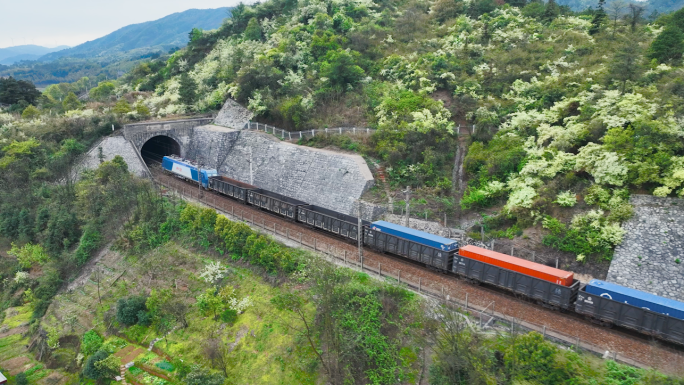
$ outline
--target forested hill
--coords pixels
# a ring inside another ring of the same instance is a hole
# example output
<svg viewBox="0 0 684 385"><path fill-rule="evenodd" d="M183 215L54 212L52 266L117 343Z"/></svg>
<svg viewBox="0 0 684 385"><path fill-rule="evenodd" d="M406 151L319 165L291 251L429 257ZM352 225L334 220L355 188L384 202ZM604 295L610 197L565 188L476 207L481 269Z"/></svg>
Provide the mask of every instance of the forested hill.
<svg viewBox="0 0 684 385"><path fill-rule="evenodd" d="M182 12L172 14L157 20L127 26L98 39L84 43L72 48L48 54L40 58L41 61L49 61L61 58L87 58L107 56L140 48L166 50L170 48L184 46L187 41L188 33L194 28L209 30L218 28L224 19L229 16L229 8L224 7L215 9L192 9Z"/></svg>
<svg viewBox="0 0 684 385"><path fill-rule="evenodd" d="M370 142L351 147L380 160L387 168L392 186L414 185L424 195L424 202L441 202L436 208L427 206L426 216L436 211L477 210L494 206L501 213L491 225L511 237L530 226L543 224L552 234L544 243L576 254L581 261L588 255L610 258L623 233L619 225L633 213L627 197L634 192L684 196L684 73L682 69L684 10L649 23L642 8L622 6L617 13L611 13L615 2L574 14L554 1L502 4L490 0L386 1L314 1L270 0L252 7L240 6L219 30L195 34L187 47L163 62L152 63L131 75L127 90L156 90L143 102L157 116L217 109L228 96L251 108L256 118L291 130L348 124L366 125L379 130ZM453 179L457 124L475 124L477 130L469 138L465 169L468 184L462 197Z"/></svg>

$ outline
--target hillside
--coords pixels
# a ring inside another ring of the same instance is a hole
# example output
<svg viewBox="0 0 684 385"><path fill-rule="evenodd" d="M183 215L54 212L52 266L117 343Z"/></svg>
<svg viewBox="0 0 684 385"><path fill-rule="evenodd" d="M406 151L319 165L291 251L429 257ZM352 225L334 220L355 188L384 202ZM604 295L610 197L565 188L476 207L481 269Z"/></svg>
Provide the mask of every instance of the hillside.
<svg viewBox="0 0 684 385"><path fill-rule="evenodd" d="M433 3L351 3L337 7L312 6L279 13L273 11L288 4L277 0L234 10L232 19L218 30L195 36L188 46L157 66L160 72L132 79L138 89L157 90L142 102L157 116L213 110L228 96L249 107L262 122L293 130L363 124L379 130L371 140L350 146L387 169L393 202L404 205L401 187L414 186L413 215L456 223L465 229L482 224L488 238L510 238L548 255L557 251L568 269L604 276L614 248L623 239L620 224L633 214L628 195L633 192L684 196L682 173L684 154L680 91L683 11L650 23L625 11L617 19L591 12L563 15L557 4L532 2L521 8L482 0L468 3L446 0ZM376 190L375 202L386 205L390 197L382 190ZM665 35L676 32L679 46L673 52ZM336 143L320 137L310 144L324 146ZM468 153L462 163L456 156L458 148ZM459 132L457 125L471 127Z"/></svg>
<svg viewBox="0 0 684 385"><path fill-rule="evenodd" d="M23 45L21 46L17 46L5 48L0 48L0 64L10 65L23 60L35 60L47 54L69 48L68 46L61 46L50 48L32 45Z"/></svg>
<svg viewBox="0 0 684 385"><path fill-rule="evenodd" d="M192 9L182 12L172 14L157 20L126 26L105 36L79 45L72 48L44 55L38 60L43 61L50 61L62 58L102 58L142 48L152 51L167 51L171 48L184 46L188 39L188 33L194 28L205 30L211 30L219 27L224 19L230 15L230 8L225 8L213 9Z"/></svg>

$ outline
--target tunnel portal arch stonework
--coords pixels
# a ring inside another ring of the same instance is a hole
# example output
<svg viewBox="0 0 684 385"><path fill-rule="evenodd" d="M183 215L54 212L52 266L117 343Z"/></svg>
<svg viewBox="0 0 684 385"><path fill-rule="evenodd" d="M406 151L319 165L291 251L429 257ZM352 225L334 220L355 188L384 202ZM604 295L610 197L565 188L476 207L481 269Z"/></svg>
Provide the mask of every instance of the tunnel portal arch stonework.
<svg viewBox="0 0 684 385"><path fill-rule="evenodd" d="M192 119L173 121L151 122L131 124L126 125L124 132L124 137L133 144L138 151L151 139L158 136L168 136L180 145L180 156L187 157L192 145L193 129L198 126L209 124L213 118L201 118L199 119Z"/></svg>

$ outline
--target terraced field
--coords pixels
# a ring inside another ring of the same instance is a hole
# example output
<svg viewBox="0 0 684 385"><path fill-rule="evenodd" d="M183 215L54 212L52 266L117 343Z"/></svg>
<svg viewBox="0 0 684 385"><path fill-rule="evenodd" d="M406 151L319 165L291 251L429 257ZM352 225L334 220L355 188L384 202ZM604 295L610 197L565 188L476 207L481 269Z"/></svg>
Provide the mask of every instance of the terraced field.
<svg viewBox="0 0 684 385"><path fill-rule="evenodd" d="M28 330L28 322L31 316L32 309L29 306L13 307L5 310L5 318L2 324L0 324L0 367L3 372L13 376L21 372L25 373L30 384L47 385L61 385L66 384L68 378L67 374L55 370L47 369L44 364L36 360L33 353L28 350L30 342L24 335Z"/></svg>

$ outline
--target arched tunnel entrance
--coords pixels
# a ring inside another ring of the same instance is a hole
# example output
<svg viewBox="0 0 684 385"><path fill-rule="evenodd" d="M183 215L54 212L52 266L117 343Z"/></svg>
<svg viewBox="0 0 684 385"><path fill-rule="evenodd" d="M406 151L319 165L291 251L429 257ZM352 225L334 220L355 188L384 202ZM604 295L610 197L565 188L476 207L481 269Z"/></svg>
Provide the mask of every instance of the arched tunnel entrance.
<svg viewBox="0 0 684 385"><path fill-rule="evenodd" d="M148 166L155 164L160 164L164 156L172 155L181 156L181 148L179 143L170 137L166 136L157 136L148 140L141 148L141 154Z"/></svg>

